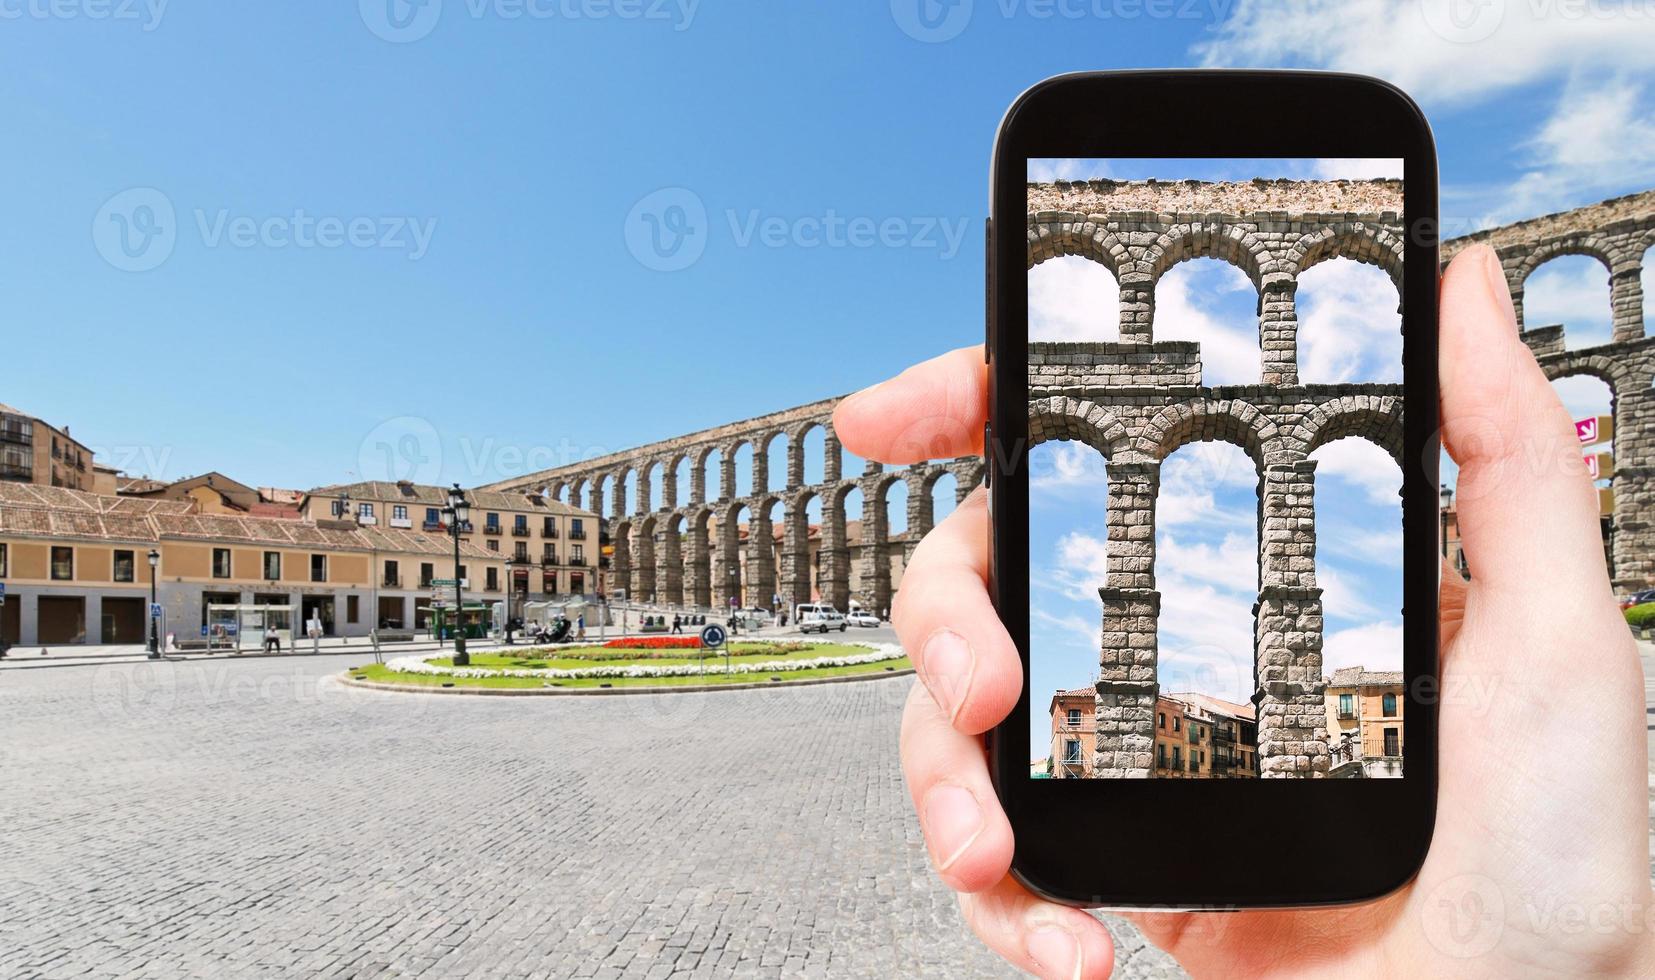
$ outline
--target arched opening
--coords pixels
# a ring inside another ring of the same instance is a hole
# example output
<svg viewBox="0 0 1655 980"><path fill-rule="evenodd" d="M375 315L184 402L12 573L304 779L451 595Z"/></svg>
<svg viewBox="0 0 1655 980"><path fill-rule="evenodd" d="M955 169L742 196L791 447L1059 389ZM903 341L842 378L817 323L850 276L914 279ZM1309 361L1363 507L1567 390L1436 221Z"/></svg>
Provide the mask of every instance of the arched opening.
<svg viewBox="0 0 1655 980"><path fill-rule="evenodd" d="M613 503L614 497L614 477L610 474L604 474L598 478L594 486L594 499L590 501L592 510L597 513L603 518L611 521L623 515L616 513Z"/></svg>
<svg viewBox="0 0 1655 980"><path fill-rule="evenodd" d="M708 502L723 500L731 496L732 488L724 486L722 477L723 463L723 451L714 447L706 453L701 464L704 491Z"/></svg>
<svg viewBox="0 0 1655 980"><path fill-rule="evenodd" d="M1120 293L1117 279L1110 270L1099 262L1077 255L1053 257L1034 266L1027 272L1029 340L1040 342L1118 341L1120 337Z"/></svg>
<svg viewBox="0 0 1655 980"><path fill-rule="evenodd" d="M1561 324L1565 349L1576 350L1609 343L1612 338L1612 310L1608 269L1600 259L1588 255L1570 254L1548 260L1532 271L1523 284L1523 328L1528 331Z"/></svg>
<svg viewBox="0 0 1655 980"><path fill-rule="evenodd" d="M684 577L685 566L683 544L684 519L681 514L671 513L660 518L656 525L654 546L657 558L655 584L658 603L680 607L685 604Z"/></svg>
<svg viewBox="0 0 1655 980"><path fill-rule="evenodd" d="M657 538L658 520L654 514L644 517L637 527L634 544L632 576L632 592L636 600L651 604L661 602L658 592L656 575L657 569Z"/></svg>
<svg viewBox="0 0 1655 980"><path fill-rule="evenodd" d="M1390 276L1377 266L1338 256L1321 262L1299 273L1295 292L1298 374L1301 384L1331 384L1364 382L1400 383L1402 379L1402 348L1400 296Z"/></svg>
<svg viewBox="0 0 1655 980"><path fill-rule="evenodd" d="M647 510L656 511L662 509L665 490L664 479L666 468L662 462L656 461L651 463L646 471L648 480L649 498L647 502Z"/></svg>
<svg viewBox="0 0 1655 980"><path fill-rule="evenodd" d="M1326 676L1342 668L1359 667L1369 671L1402 671L1402 547L1401 472L1389 451L1360 437L1343 437L1319 446L1308 457L1315 462L1316 584L1322 591L1324 625L1323 672Z"/></svg>
<svg viewBox="0 0 1655 980"><path fill-rule="evenodd" d="M883 469L882 465L865 460L841 445L841 479L857 479L871 472L878 472Z"/></svg>
<svg viewBox="0 0 1655 980"><path fill-rule="evenodd" d="M756 474L754 482L755 489L779 493L787 489L789 439L785 432L779 430L767 437L763 444L765 448L765 473Z"/></svg>
<svg viewBox="0 0 1655 980"><path fill-rule="evenodd" d="M823 580L828 584L824 590L824 599L842 612L848 608L852 592L853 576L852 547L861 547L864 500L860 486L854 483L841 483L835 490L831 507L825 509L822 552Z"/></svg>
<svg viewBox="0 0 1655 980"><path fill-rule="evenodd" d="M695 512L689 523L686 550L686 564L685 601L699 608L711 607L714 603L712 570L716 544L713 537L715 524L710 510L703 509Z"/></svg>
<svg viewBox="0 0 1655 980"><path fill-rule="evenodd" d="M674 463L673 472L674 477L673 498L666 502L666 506L674 509L685 506L690 502L692 483L693 466L690 457L686 454L678 457Z"/></svg>
<svg viewBox="0 0 1655 980"><path fill-rule="evenodd" d="M754 491L754 451L751 443L743 440L736 448L733 454L735 466L735 496L743 498L750 497Z"/></svg>
<svg viewBox="0 0 1655 980"><path fill-rule="evenodd" d="M1259 293L1245 272L1230 262L1199 256L1179 263L1162 275L1155 285L1153 335L1156 342L1174 340L1195 341L1200 344L1204 386L1260 383L1262 366L1259 332Z"/></svg>
<svg viewBox="0 0 1655 980"><path fill-rule="evenodd" d="M804 431L799 441L799 451L802 459L803 483L808 486L819 486L825 481L826 439L826 430L820 423L812 423Z"/></svg>
<svg viewBox="0 0 1655 980"><path fill-rule="evenodd" d="M611 522L610 533L611 546L613 550L611 583L610 587L611 593L624 593L630 600L638 597L633 593L631 548L632 526L630 520L616 520Z"/></svg>
<svg viewBox="0 0 1655 980"><path fill-rule="evenodd" d="M1611 439L1581 444L1581 450L1588 466L1599 474L1594 483L1599 492L1600 516L1600 531L1611 577L1615 576L1613 523L1614 495L1613 471L1617 458L1614 442L1619 432L1613 432L1614 394L1611 385L1595 375L1578 374L1554 379L1551 384L1566 408L1577 422L1606 417L1610 419ZM1605 431L1603 427L1598 427L1597 432ZM1577 425L1577 432L1584 428Z"/></svg>
<svg viewBox="0 0 1655 980"><path fill-rule="evenodd" d="M1640 282L1643 298L1643 304L1641 312L1644 330L1643 334L1647 337L1655 326L1655 245L1651 245L1643 254L1640 271Z"/></svg>
<svg viewBox="0 0 1655 980"><path fill-rule="evenodd" d="M622 510L628 516L639 514L641 510L638 492L638 473L636 469L629 468L626 473L623 488Z"/></svg>
<svg viewBox="0 0 1655 980"><path fill-rule="evenodd" d="M783 608L790 610L797 604L814 601L817 595L821 538L820 515L820 496L813 491L804 491L789 499L784 521L785 527L780 558L780 577Z"/></svg>
<svg viewBox="0 0 1655 980"><path fill-rule="evenodd" d="M952 471L945 470L933 480L930 487L931 509L931 526L935 526L947 517L956 508L960 495L960 484Z"/></svg>
<svg viewBox="0 0 1655 980"><path fill-rule="evenodd" d="M1154 521L1154 583L1160 594L1157 680L1162 698L1195 695L1182 700L1199 716L1202 696L1249 708L1254 689L1255 639L1253 609L1259 587L1259 475L1254 462L1243 448L1226 441L1183 444L1162 461ZM1173 731L1170 717L1164 728L1157 718L1155 775L1211 774L1212 756L1198 748L1193 771L1187 751L1171 752L1183 731ZM1256 748L1237 744L1240 760L1250 759Z"/></svg>

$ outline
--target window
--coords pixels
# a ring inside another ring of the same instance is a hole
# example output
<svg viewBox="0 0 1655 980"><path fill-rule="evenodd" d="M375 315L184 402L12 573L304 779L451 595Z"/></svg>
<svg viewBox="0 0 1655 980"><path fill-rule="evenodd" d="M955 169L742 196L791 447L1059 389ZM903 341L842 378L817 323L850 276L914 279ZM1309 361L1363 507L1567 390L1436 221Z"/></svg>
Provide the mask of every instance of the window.
<svg viewBox="0 0 1655 980"><path fill-rule="evenodd" d="M1080 741L1076 739L1065 740L1063 761L1068 764L1077 764L1081 761L1080 756Z"/></svg>
<svg viewBox="0 0 1655 980"><path fill-rule="evenodd" d="M319 554L312 554L310 562L310 581L319 583L327 581L327 556Z"/></svg>
<svg viewBox="0 0 1655 980"><path fill-rule="evenodd" d="M558 593L557 584L557 573L554 571L543 573L543 592L548 595L554 595Z"/></svg>
<svg viewBox="0 0 1655 980"><path fill-rule="evenodd" d="M516 515L514 519L514 532L527 535L528 531L527 515Z"/></svg>
<svg viewBox="0 0 1655 980"><path fill-rule="evenodd" d="M393 505L392 516L393 520L404 521L408 520L408 508L404 505Z"/></svg>
<svg viewBox="0 0 1655 980"><path fill-rule="evenodd" d="M113 582L135 582L135 553L129 550L115 550L113 558Z"/></svg>
<svg viewBox="0 0 1655 980"><path fill-rule="evenodd" d="M384 562L384 586L394 588L400 587L399 563L394 560L388 560Z"/></svg>
<svg viewBox="0 0 1655 980"><path fill-rule="evenodd" d="M281 554L277 552L265 551L263 555L263 578L273 581L281 578Z"/></svg>
<svg viewBox="0 0 1655 980"><path fill-rule="evenodd" d="M1080 710L1076 708L1070 708L1067 712L1067 724L1072 727L1077 727L1080 723Z"/></svg>
<svg viewBox="0 0 1655 980"><path fill-rule="evenodd" d="M1163 768L1167 766L1166 751L1166 747L1163 742L1162 744L1157 744L1157 765Z"/></svg>
<svg viewBox="0 0 1655 980"><path fill-rule="evenodd" d="M50 579L57 581L68 581L73 579L74 575L73 548L54 546L51 550L51 560Z"/></svg>
<svg viewBox="0 0 1655 980"><path fill-rule="evenodd" d="M1164 730L1166 726L1166 718L1164 713L1158 712L1157 715L1157 727Z"/></svg>
<svg viewBox="0 0 1655 980"><path fill-rule="evenodd" d="M543 545L543 558L546 562L555 563L556 559L556 552L555 545L549 544Z"/></svg>
<svg viewBox="0 0 1655 980"><path fill-rule="evenodd" d="M1399 729L1394 727L1388 727L1383 730L1384 752L1385 756L1400 756L1400 740Z"/></svg>
<svg viewBox="0 0 1655 980"><path fill-rule="evenodd" d="M0 543L0 578L6 577L8 572L8 559L9 557L6 543Z"/></svg>
<svg viewBox="0 0 1655 980"><path fill-rule="evenodd" d="M363 502L358 505L358 517L371 518L375 517L375 507L373 503Z"/></svg>
<svg viewBox="0 0 1655 980"><path fill-rule="evenodd" d="M544 537L556 537L557 535L555 520L550 517L543 518L543 530L542 532Z"/></svg>
<svg viewBox="0 0 1655 980"><path fill-rule="evenodd" d="M1348 718L1353 717L1353 695L1349 693L1343 693L1339 695L1339 716L1343 718Z"/></svg>
<svg viewBox="0 0 1655 980"><path fill-rule="evenodd" d="M491 512L486 515L486 527L497 531L500 527L499 514Z"/></svg>
<svg viewBox="0 0 1655 980"><path fill-rule="evenodd" d="M1385 717L1395 717L1397 714L1397 701L1395 693L1385 693L1382 697L1382 715Z"/></svg>
<svg viewBox="0 0 1655 980"><path fill-rule="evenodd" d="M584 549L583 545L577 544L572 546L572 560L574 564L581 565L585 563L584 558Z"/></svg>
<svg viewBox="0 0 1655 980"><path fill-rule="evenodd" d="M1173 731L1176 732L1181 731L1181 724L1182 718L1179 716L1174 716L1173 721Z"/></svg>
<svg viewBox="0 0 1655 980"><path fill-rule="evenodd" d="M438 508L426 508L424 523L428 526L436 526L442 524L440 512Z"/></svg>
<svg viewBox="0 0 1655 980"><path fill-rule="evenodd" d="M1174 746L1172 749L1172 767L1175 769L1182 768L1182 752L1180 747Z"/></svg>
<svg viewBox="0 0 1655 980"><path fill-rule="evenodd" d="M212 554L212 578L226 579L231 577L231 554L229 549L215 548Z"/></svg>
<svg viewBox="0 0 1655 980"><path fill-rule="evenodd" d="M490 539L486 541L486 548L491 551L498 552L499 550L499 541L494 539Z"/></svg>
<svg viewBox="0 0 1655 980"><path fill-rule="evenodd" d="M522 542L517 542L514 551L514 558L520 562L526 562L528 558L527 544Z"/></svg>
<svg viewBox="0 0 1655 980"><path fill-rule="evenodd" d="M468 576L466 566L462 565L457 567L458 579L462 584L466 582Z"/></svg>
<svg viewBox="0 0 1655 980"><path fill-rule="evenodd" d="M494 567L488 567L485 571L485 587L487 591L497 591L499 587L498 573L498 569Z"/></svg>
<svg viewBox="0 0 1655 980"><path fill-rule="evenodd" d="M434 576L434 567L432 563L420 563L419 584L421 588L429 588L433 582Z"/></svg>
<svg viewBox="0 0 1655 980"><path fill-rule="evenodd" d="M360 614L360 604L358 595L352 594L347 596L346 606L347 610L347 622L354 624L359 622Z"/></svg>
<svg viewBox="0 0 1655 980"><path fill-rule="evenodd" d="M581 595L585 594L584 581L584 574L579 572L571 572L569 578L569 593L577 595Z"/></svg>

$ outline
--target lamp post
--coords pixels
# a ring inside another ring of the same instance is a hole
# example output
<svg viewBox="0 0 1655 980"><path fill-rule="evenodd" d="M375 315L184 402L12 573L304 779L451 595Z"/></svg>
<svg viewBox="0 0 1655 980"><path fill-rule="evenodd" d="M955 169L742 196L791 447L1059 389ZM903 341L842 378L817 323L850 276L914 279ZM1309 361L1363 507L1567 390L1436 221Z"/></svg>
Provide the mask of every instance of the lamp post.
<svg viewBox="0 0 1655 980"><path fill-rule="evenodd" d="M157 618L154 614L154 609L157 603L157 572L160 559L160 554L156 549L151 549L146 557L151 570L151 598L149 639L147 654L147 659L160 659L160 651Z"/></svg>
<svg viewBox="0 0 1655 980"><path fill-rule="evenodd" d="M333 506L335 519L341 521L346 521L351 519L350 508L351 501L348 493L341 491L334 502Z"/></svg>
<svg viewBox="0 0 1655 980"><path fill-rule="evenodd" d="M514 554L506 559L506 620L504 628L505 641L507 645L513 645L513 597L516 591L515 586L515 574L518 567L530 564L526 558L521 560Z"/></svg>
<svg viewBox="0 0 1655 980"><path fill-rule="evenodd" d="M460 536L462 527L469 525L470 503L457 483L449 490L448 505L442 512L449 520L449 530L454 544L454 590L455 602L454 625L455 653L453 657L453 666L469 666L471 660L466 650L463 623L462 581L460 563Z"/></svg>
<svg viewBox="0 0 1655 980"><path fill-rule="evenodd" d="M1450 510L1453 504L1454 490L1445 486L1439 489L1439 514L1440 544L1443 556L1446 557L1448 553L1448 527Z"/></svg>

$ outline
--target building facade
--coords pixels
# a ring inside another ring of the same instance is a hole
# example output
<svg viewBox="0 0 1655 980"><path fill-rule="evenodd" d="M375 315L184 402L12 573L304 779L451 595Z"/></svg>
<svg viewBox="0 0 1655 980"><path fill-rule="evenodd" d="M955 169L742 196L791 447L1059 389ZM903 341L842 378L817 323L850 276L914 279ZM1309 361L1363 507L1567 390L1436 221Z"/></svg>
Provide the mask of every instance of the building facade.
<svg viewBox="0 0 1655 980"><path fill-rule="evenodd" d="M1095 689L1091 687L1057 691L1050 702L1051 731L1049 759L1051 778L1087 778L1091 776L1092 746L1095 736Z"/></svg>
<svg viewBox="0 0 1655 980"><path fill-rule="evenodd" d="M540 600L603 595L607 592L607 568L602 558L598 515L544 495L484 490L468 490L472 519L469 528L462 529L461 542L503 562L510 561L509 578L515 595ZM297 505L300 519L315 522L337 522L342 508L349 523L363 529L412 532L450 541L443 511L447 504L448 488L406 482L367 481L314 489L303 496Z"/></svg>
<svg viewBox="0 0 1655 980"><path fill-rule="evenodd" d="M1362 776L1402 776L1402 766L1405 702L1403 672L1368 671L1359 666L1336 670L1326 681L1326 713L1330 752L1334 765L1333 775L1357 775L1353 767L1360 768Z"/></svg>
<svg viewBox="0 0 1655 980"><path fill-rule="evenodd" d="M67 427L59 428L10 406L0 404L0 480L79 490L93 490L96 474L92 451L71 436Z"/></svg>
<svg viewBox="0 0 1655 980"><path fill-rule="evenodd" d="M197 514L191 501L111 497L55 488L0 483L0 578L7 600L0 610L0 639L11 645L144 643L151 590L150 552L159 554L153 588L163 612L165 632L185 642L199 637L209 621L207 607L214 604L291 605L300 624L315 618L328 636L366 636L375 628L419 628L427 610L443 596L433 580L454 577L453 547L448 539L413 531L317 524L313 522ZM506 567L502 555L462 543L460 573L466 600L503 601Z"/></svg>
<svg viewBox="0 0 1655 980"><path fill-rule="evenodd" d="M1154 778L1253 778L1257 776L1256 722L1251 706L1193 693L1162 694L1156 700L1154 745L1150 773ZM1097 724L1096 688L1090 686L1054 692L1049 708L1051 721L1048 763L1051 778L1089 778L1094 775L1092 747L1095 743Z"/></svg>

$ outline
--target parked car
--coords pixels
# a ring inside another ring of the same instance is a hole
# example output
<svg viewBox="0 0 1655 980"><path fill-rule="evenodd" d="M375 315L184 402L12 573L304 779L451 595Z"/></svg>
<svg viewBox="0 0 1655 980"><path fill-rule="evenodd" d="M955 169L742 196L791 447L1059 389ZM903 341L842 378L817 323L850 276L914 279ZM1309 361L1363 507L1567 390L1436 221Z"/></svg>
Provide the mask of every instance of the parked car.
<svg viewBox="0 0 1655 980"><path fill-rule="evenodd" d="M768 627L773 625L774 619L770 611L760 608L753 608L742 610L738 610L735 614L745 629L755 629Z"/></svg>
<svg viewBox="0 0 1655 980"><path fill-rule="evenodd" d="M846 618L849 625L868 628L875 628L881 625L881 620L876 616L865 610L853 610Z"/></svg>
<svg viewBox="0 0 1655 980"><path fill-rule="evenodd" d="M804 604L798 607L799 616L797 622L800 633L820 632L824 634L834 629L844 633L848 625L845 617L830 605Z"/></svg>
<svg viewBox="0 0 1655 980"><path fill-rule="evenodd" d="M1623 611L1633 606L1651 602L1655 602L1655 589L1638 591L1620 600L1620 607Z"/></svg>

